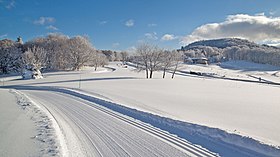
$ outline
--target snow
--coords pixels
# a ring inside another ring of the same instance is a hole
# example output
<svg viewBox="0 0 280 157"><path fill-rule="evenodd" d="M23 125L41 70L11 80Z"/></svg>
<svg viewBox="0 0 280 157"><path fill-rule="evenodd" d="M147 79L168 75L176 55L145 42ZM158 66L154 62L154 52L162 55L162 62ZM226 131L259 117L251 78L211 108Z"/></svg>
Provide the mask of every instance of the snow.
<svg viewBox="0 0 280 157"><path fill-rule="evenodd" d="M17 104L17 101L14 95L9 92L9 90L4 89L0 89L0 120L0 156L12 156L17 157L26 156L34 156L39 153L40 149L35 141L30 138L36 134L36 128L34 124L25 113L21 111L21 110Z"/></svg>
<svg viewBox="0 0 280 157"><path fill-rule="evenodd" d="M30 70L24 69L23 71L22 78L25 79L42 79L43 77L40 71L41 70L36 69Z"/></svg>
<svg viewBox="0 0 280 157"><path fill-rule="evenodd" d="M132 109L136 109L142 114L147 113L151 113L147 122L153 118L160 123L157 127L170 132L175 129L174 134L183 137L188 132L192 134L198 133L210 138L215 139L219 142L223 141L237 146L246 148L275 156L279 155L279 151L267 145L272 145L276 147L280 147L280 137L278 134L280 131L279 121L280 122L279 98L280 88L276 85L262 84L255 82L251 83L238 81L233 81L193 75L187 75L183 73L179 73L172 80L168 74L166 79L161 78L162 73L155 73L155 79L144 79L145 75L143 72L137 73L132 66L127 68L112 63L110 66L116 70L109 72L105 70L98 73L87 70L76 72L55 72L43 74L46 78L37 80L19 80L15 77L5 78L5 84L6 88L22 87L24 89L32 88L36 86L41 89L44 86L51 86L60 87L86 93L96 98L112 102ZM179 70L186 71L196 71L212 73L219 77L223 76L232 78L245 79L257 81L260 76L262 79L274 82L279 82L278 72L280 68L261 65L256 65L246 62L240 61L238 62L229 62L218 65L185 65ZM191 140L205 148L212 148L209 143L199 143L199 140ZM162 124L167 124L173 128L170 130ZM225 153L217 148L218 153ZM253 65L254 68L247 68ZM263 146L261 143L268 144ZM184 132L179 130L183 128ZM167 118L165 122L163 118Z"/></svg>
<svg viewBox="0 0 280 157"><path fill-rule="evenodd" d="M13 156L17 157L32 156L42 156L46 157L59 155L58 143L56 140L55 132L51 123L48 117L42 110L30 102L28 98L24 96L20 91L0 89L0 97L1 103L0 107L1 111L0 117L1 121L0 126L0 156Z"/></svg>
<svg viewBox="0 0 280 157"><path fill-rule="evenodd" d="M64 133L68 142L69 151L69 156L92 156L90 155L99 156L173 156L171 155L179 156L194 155L184 149L193 150L198 154L203 153L209 154L206 156L212 156L214 155L198 147L193 146L189 144L180 144L173 140L181 140L176 137L170 137L158 129L157 133L152 130L156 129L151 126L148 127L132 118L124 116L118 113L113 112L94 103L87 101L68 95L70 91L59 89L37 88L41 91L27 91L26 93L37 102L42 102L46 105L58 122ZM157 134L166 139L170 139L173 145L172 147L162 140ZM67 137L71 131L78 136L72 137ZM148 132L142 132L144 128ZM69 125L70 127L65 127L65 125ZM50 96L54 99L49 99ZM57 94L58 91L62 93ZM181 150L178 148L183 147ZM71 143L72 141L76 143Z"/></svg>

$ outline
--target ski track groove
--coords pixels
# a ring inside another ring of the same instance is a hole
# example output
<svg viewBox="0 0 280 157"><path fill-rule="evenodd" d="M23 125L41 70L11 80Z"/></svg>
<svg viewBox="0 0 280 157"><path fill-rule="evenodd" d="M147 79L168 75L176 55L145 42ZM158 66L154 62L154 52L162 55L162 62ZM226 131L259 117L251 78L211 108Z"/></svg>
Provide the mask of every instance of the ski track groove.
<svg viewBox="0 0 280 157"><path fill-rule="evenodd" d="M57 110L61 110L65 112L63 112L67 117L68 118L74 123L75 123L75 124L82 132L87 138L87 140L89 140L91 145L94 147L99 155L100 156L102 156L101 152L99 150L94 143L88 134L89 133L86 133L85 129L78 124L75 120L81 121L75 117L76 118L69 116L66 115L67 111L66 110L62 108L57 108L55 105L54 108L51 109L55 110L58 114L60 112ZM39 103L42 105L49 111L54 118L55 118L54 116L48 108L42 103ZM58 109L55 109L56 108Z"/></svg>
<svg viewBox="0 0 280 157"><path fill-rule="evenodd" d="M103 107L98 106L94 103L93 103L89 105L94 108L104 112L112 116L112 117L117 118L126 122L134 126L142 129L150 133L160 137L180 147L182 146L180 146L172 142L174 141L171 140L174 140L179 143L187 146L185 147L183 145L182 148L188 150L186 151L190 151L195 154L192 155L202 156L206 156L209 157L214 156L216 155L205 153L197 148L194 146L182 140L175 137L172 137L172 135L168 135L168 134L162 131L159 131L150 126L140 123L135 122L116 113L113 112L115 111L109 111L108 109L104 109ZM190 149L186 147L190 147L194 149L196 150L194 151ZM199 153L199 154L195 152L196 151L200 152Z"/></svg>
<svg viewBox="0 0 280 157"><path fill-rule="evenodd" d="M106 129L105 126L103 129L107 131L108 131L108 134L110 131L110 135L107 137L116 137L116 139L120 138L118 139L122 138L124 140L120 140L120 143L121 141L125 141L129 142L129 139L128 141L127 137L121 135L119 134L121 133L118 132L122 132L122 131L117 128L115 128L114 126L115 125L111 125L110 127L114 127L115 130L116 129L118 129L118 131L120 131L115 133L121 136L118 136L114 135L110 129ZM157 154L154 152L153 152L144 145L147 151L148 151L156 156L164 156L164 151L163 153L162 151L157 149L158 148L151 146L153 145L149 145L149 146L154 148L152 149L155 150L161 151L161 153L162 154ZM87 112L86 110L82 109L89 117L92 117L95 116L88 113ZM135 141L137 144L137 146L144 146L142 145L136 141ZM133 140L129 135L128 137L132 140ZM125 142L121 142L124 144L127 145ZM137 153L140 157L141 155L136 152L134 153ZM95 125L91 122L89 122L93 125ZM99 126L102 127L102 126L103 125ZM123 135L125 134L123 133L122 133ZM132 155L135 156L135 155L136 154ZM74 109L73 111L75 112ZM129 145L128 147L130 147Z"/></svg>
<svg viewBox="0 0 280 157"><path fill-rule="evenodd" d="M107 135L107 137L103 137L110 140L112 139L109 137L117 137L114 139L118 139L119 137L120 136L116 136L112 133L111 133L110 129L106 129L105 127L103 129L99 128L97 129L100 130L104 130L104 132L102 132ZM68 107L68 109L72 111L73 112L74 112L83 117L86 118L86 119L89 123L91 123L92 126L96 127L98 126L95 126L99 124L93 124L91 121L87 120L87 117L82 114L73 109ZM160 154L156 154L149 149L147 148L149 147L145 147L146 149L146 151L148 151L156 156L164 156L164 152L163 152ZM87 115L90 117L92 117L95 116L88 113L87 112L88 111L81 108L81 110L82 110L87 113ZM117 143L121 142L125 144L125 142L122 142L121 140L117 142L113 142L116 143L121 149L122 147ZM107 140L102 140L102 138L100 138L104 143L108 143ZM105 133L105 129L106 131L106 132L110 132L110 135L109 135L106 133ZM113 151L111 150L116 150L114 149L110 149L112 152L119 152L117 151ZM134 155L128 155L130 156L134 156L137 154L132 154ZM136 152L140 157L141 155ZM139 144L138 146L144 146ZM128 140L125 141L129 142ZM97 111L101 112L98 110L97 110ZM155 147L154 147L155 149L157 148ZM125 151L124 148L123 151ZM145 151L142 152L145 153ZM123 154L120 155L123 156ZM91 107L93 106L88 106ZM96 110L95 107L94 109ZM102 128L102 123L101 126ZM100 118L99 116L98 118ZM110 127L112 127L111 125ZM118 133L117 131L116 133ZM125 139L124 137L123 139ZM148 153L147 155L149 155Z"/></svg>
<svg viewBox="0 0 280 157"><path fill-rule="evenodd" d="M109 116L116 120L120 121L145 132L162 141L166 143L171 146L178 151L184 150L185 155L191 156L208 157L212 157L216 155L204 149L191 144L188 142L178 137L156 128L150 125L121 114L106 108L97 104L83 99L78 97L63 93L55 93L49 92L52 94L58 95L65 98L70 97L79 105L51 105L55 108L62 111L65 116L69 118L82 132L90 143L95 149L99 156L103 156L102 152L99 148L104 150L109 149L110 153L106 151L106 155L110 154L114 156L141 156L146 153L148 157L149 156L167 156L162 150L150 143L144 139L139 140L135 140L133 136L130 136L124 132L126 131L131 133L129 129L124 127L125 131L123 131L116 126L117 124L114 120L109 127L106 124L106 117L104 117L92 114L93 110L88 110L84 107L78 106L80 105L87 106L96 111L94 112L100 112ZM91 140L93 139L97 140L94 136L98 137L98 140L102 141L106 148L98 147L98 143ZM55 99L51 99L47 101L56 104L60 104ZM41 97L35 94L35 96L43 100L47 98ZM149 147L142 144L144 143L149 144ZM133 150L133 147L137 148L137 150ZM45 104L44 108L48 108ZM138 152L141 151L141 155ZM178 155L176 151L174 153ZM55 111L58 113L60 111ZM83 121L80 119L82 117ZM93 119L97 119L93 121ZM131 152L132 154L128 153Z"/></svg>

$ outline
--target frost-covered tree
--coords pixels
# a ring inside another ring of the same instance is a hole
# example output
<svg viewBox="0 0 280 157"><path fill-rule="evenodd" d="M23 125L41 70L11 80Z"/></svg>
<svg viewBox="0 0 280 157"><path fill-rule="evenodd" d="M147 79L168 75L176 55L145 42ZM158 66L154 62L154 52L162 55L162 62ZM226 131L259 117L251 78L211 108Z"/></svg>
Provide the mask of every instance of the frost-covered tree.
<svg viewBox="0 0 280 157"><path fill-rule="evenodd" d="M94 49L88 38L80 36L75 36L77 37L71 38L68 42L69 49L68 47L70 58L69 62L70 62L72 66L72 70L78 70L88 62L90 61L92 53L93 52L92 49Z"/></svg>
<svg viewBox="0 0 280 157"><path fill-rule="evenodd" d="M0 74L6 74L12 72L19 72L21 68L21 59L22 51L21 44L7 39L3 39L5 40L0 40Z"/></svg>
<svg viewBox="0 0 280 157"><path fill-rule="evenodd" d="M172 75L172 79L173 79L177 70L179 66L183 61L183 53L180 51L173 50L171 54L172 55L172 59L170 60L172 60L173 70Z"/></svg>
<svg viewBox="0 0 280 157"><path fill-rule="evenodd" d="M25 50L26 50L35 46L39 47L44 48L44 49L46 53L46 69L53 70L66 70L70 69L69 59L69 55L67 49L68 49L67 42L69 39L69 37L61 34L50 34L46 37L42 37L36 38L32 40L27 42L24 44Z"/></svg>
<svg viewBox="0 0 280 157"><path fill-rule="evenodd" d="M128 56L128 53L126 51L122 51L121 53L120 51L121 60L124 65L125 63L126 62L127 62L129 54Z"/></svg>
<svg viewBox="0 0 280 157"><path fill-rule="evenodd" d="M162 62L161 64L163 72L163 78L165 78L166 72L172 65L173 57L173 55L171 51L169 51L165 50L164 52L163 50L163 53L161 61Z"/></svg>
<svg viewBox="0 0 280 157"><path fill-rule="evenodd" d="M92 64L94 67L95 71L96 71L98 67L102 67L106 65L108 62L108 60L104 54L98 51L95 51L91 54L93 54L92 59L91 57L90 64Z"/></svg>
<svg viewBox="0 0 280 157"><path fill-rule="evenodd" d="M148 44L149 43L145 43L138 45L138 47L136 49L137 61L140 66L138 66L138 70L145 70L146 74L146 78L152 78L153 76L153 72L160 70L161 68L160 63L161 65L161 59L163 55L163 50L158 47L159 46Z"/></svg>
<svg viewBox="0 0 280 157"><path fill-rule="evenodd" d="M31 67L36 69L40 69L44 67L46 64L46 50L45 52L44 48L34 46L34 47L26 49L28 50L24 52L22 57L23 61L23 64L26 66Z"/></svg>
<svg viewBox="0 0 280 157"><path fill-rule="evenodd" d="M257 63L265 64L269 64L279 66L280 64L280 48L272 46L265 45L261 45L251 42L247 40L234 38L224 38L226 39L221 39L201 41L195 42L181 48L184 52L186 56L196 57L199 56L204 56L208 58L212 62L218 62L224 60L242 60L249 61Z"/></svg>
<svg viewBox="0 0 280 157"><path fill-rule="evenodd" d="M44 49L44 48L34 46L34 47L26 49L28 50L24 52L22 57L23 65L23 73L22 75L24 79L27 78L33 78L37 79L38 78L42 78L41 71L41 70L46 64L46 53Z"/></svg>

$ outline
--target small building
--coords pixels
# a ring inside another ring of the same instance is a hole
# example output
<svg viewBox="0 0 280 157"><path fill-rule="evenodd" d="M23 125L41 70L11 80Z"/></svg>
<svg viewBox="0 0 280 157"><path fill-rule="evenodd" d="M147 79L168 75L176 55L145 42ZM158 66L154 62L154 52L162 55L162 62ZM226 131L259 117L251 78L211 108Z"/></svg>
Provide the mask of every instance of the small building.
<svg viewBox="0 0 280 157"><path fill-rule="evenodd" d="M188 58L185 59L186 64L187 63L196 64L203 64L208 65L209 61L208 58L203 57L193 58L188 57Z"/></svg>

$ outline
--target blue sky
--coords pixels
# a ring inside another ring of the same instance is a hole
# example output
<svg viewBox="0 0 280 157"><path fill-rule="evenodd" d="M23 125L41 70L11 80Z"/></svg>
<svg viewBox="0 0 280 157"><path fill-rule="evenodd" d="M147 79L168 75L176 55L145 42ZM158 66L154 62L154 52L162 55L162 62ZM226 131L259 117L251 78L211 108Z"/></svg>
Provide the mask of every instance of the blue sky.
<svg viewBox="0 0 280 157"><path fill-rule="evenodd" d="M162 47L171 49L176 48L197 40L224 37L238 37L250 39L260 43L276 44L280 43L280 0L177 0L82 0L78 1L70 0L0 0L0 39L6 38L15 39L20 35L25 42L39 36L43 36L53 32L59 32L69 36L82 35L88 35L96 49L103 49L124 50L133 48L142 41L152 42ZM259 32L265 30L257 35L253 32Z"/></svg>

